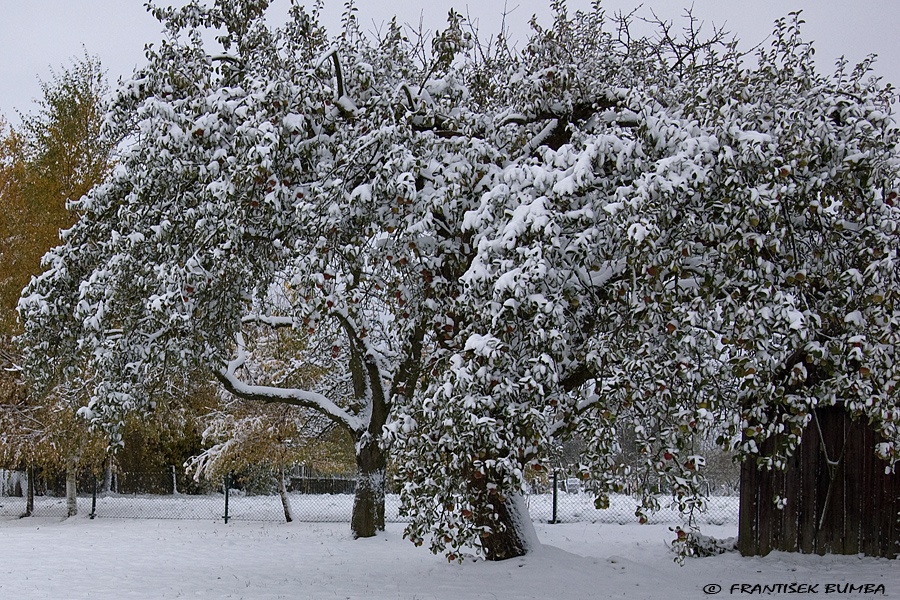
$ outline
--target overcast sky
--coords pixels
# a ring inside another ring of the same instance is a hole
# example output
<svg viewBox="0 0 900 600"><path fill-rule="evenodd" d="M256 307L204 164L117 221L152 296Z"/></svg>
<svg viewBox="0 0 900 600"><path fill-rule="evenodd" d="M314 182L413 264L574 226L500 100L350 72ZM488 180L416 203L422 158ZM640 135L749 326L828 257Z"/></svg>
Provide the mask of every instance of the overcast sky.
<svg viewBox="0 0 900 600"><path fill-rule="evenodd" d="M32 112L34 99L40 95L39 79L50 80L52 67L58 69L87 52L98 57L108 71L111 82L128 75L143 62L143 45L159 41L161 26L143 9L144 0L0 0L0 115L17 122L16 111ZM854 63L870 53L879 54L877 73L896 85L900 85L900 0L751 0L693 0L694 14L708 23L723 24L740 38L746 49L762 41L770 34L775 19L802 8L806 38L815 42L818 68L831 73L835 59L843 54ZM491 34L498 32L505 4L509 13L507 24L512 38L525 39L528 19L535 13L544 24L549 20L548 0L358 0L360 22L370 31L396 14L401 22L417 25L421 18L428 29L442 28L449 7L479 20L481 33ZM691 0L603 0L607 13L633 9L643 3L642 15L654 10L658 16L677 20ZM343 1L326 0L326 23L333 31L339 22ZM289 0L275 0L270 11L274 22L281 20ZM569 0L570 10L589 7L590 0Z"/></svg>

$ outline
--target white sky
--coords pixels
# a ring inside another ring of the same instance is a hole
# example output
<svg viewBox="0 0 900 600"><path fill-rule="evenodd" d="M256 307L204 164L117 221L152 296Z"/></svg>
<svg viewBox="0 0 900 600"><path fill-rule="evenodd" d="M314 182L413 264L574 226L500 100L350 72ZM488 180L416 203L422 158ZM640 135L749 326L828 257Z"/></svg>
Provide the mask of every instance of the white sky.
<svg viewBox="0 0 900 600"><path fill-rule="evenodd" d="M58 69L87 52L99 57L113 83L143 62L143 45L159 41L161 26L143 9L144 0L0 0L0 114L16 123L16 111L31 112L34 99L40 95L39 79L52 79L51 67ZM900 0L751 0L693 0L694 14L709 23L723 24L738 36L746 49L762 41L770 34L774 20L792 10L803 9L806 38L815 42L818 68L830 72L836 58L843 54L854 63L870 53L878 53L877 73L900 86ZM498 29L505 4L511 12L507 22L512 38L525 39L528 21L532 14L538 14L542 22L549 23L548 0L357 0L361 22L369 30L397 15L401 22L417 24L421 16L427 29L442 28L449 7L479 19L481 32L493 35ZM644 15L652 8L660 17L677 20L691 0L603 0L608 14L644 5ZM333 29L338 25L343 1L326 0L326 25ZM270 12L274 22L281 22L289 0L275 0ZM589 7L590 0L569 0L570 10Z"/></svg>

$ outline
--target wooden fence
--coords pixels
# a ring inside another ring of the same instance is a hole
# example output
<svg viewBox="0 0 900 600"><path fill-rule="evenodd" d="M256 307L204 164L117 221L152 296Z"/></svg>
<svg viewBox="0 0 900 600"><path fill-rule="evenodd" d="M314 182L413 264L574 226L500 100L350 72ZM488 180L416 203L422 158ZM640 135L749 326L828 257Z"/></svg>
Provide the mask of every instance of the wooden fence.
<svg viewBox="0 0 900 600"><path fill-rule="evenodd" d="M900 474L885 474L886 462L875 457L874 448L881 438L868 423L853 419L841 406L817 409L817 417L804 432L800 446L784 471L757 470L754 460L742 464L738 548L743 555L767 555L771 550L823 554L858 554L895 558L900 550ZM779 509L774 500L777 496L786 499L786 505ZM770 451L774 444L771 440L762 447L763 452Z"/></svg>

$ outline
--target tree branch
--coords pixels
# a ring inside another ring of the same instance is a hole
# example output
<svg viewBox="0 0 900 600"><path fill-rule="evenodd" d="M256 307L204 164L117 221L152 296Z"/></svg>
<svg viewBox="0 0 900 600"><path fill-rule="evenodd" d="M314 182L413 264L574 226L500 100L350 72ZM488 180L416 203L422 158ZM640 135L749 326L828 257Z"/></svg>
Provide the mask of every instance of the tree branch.
<svg viewBox="0 0 900 600"><path fill-rule="evenodd" d="M539 146L544 145L556 150L571 140L571 132L568 127L569 124L587 121L602 111L612 111L620 107L618 98L612 95L608 95L591 101L575 103L569 111L544 110L531 114L511 113L500 120L500 125L512 124L525 125L548 121L550 122L523 148L523 154L532 154ZM603 117L607 122L614 122L623 127L634 127L640 124L636 114L628 110L624 110L616 116L609 116L604 112Z"/></svg>
<svg viewBox="0 0 900 600"><path fill-rule="evenodd" d="M365 429L365 423L359 417L350 414L323 395L311 391L294 388L283 388L268 386L251 385L244 382L237 377L236 372L247 360L247 355L244 349L243 336L238 334L237 358L229 363L226 368L214 371L214 375L230 393L244 400L253 400L268 403L278 403L304 407L314 410L330 420L354 433L360 432Z"/></svg>
<svg viewBox="0 0 900 600"><path fill-rule="evenodd" d="M380 369L374 354L367 346L357 333L355 325L346 313L340 312L333 313L340 323L351 343L351 353L356 354L357 368L361 367L365 372L365 381L369 398L371 415L368 426L376 429L371 434L376 435L380 434L380 428L387 420L389 408ZM354 380L364 373L354 373ZM364 348L366 352L359 352Z"/></svg>

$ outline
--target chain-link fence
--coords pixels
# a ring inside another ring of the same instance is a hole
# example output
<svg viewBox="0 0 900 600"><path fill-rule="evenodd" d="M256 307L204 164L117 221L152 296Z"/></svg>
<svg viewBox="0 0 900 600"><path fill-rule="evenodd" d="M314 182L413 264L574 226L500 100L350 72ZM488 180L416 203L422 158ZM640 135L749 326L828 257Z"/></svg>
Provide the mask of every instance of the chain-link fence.
<svg viewBox="0 0 900 600"><path fill-rule="evenodd" d="M120 473L97 479L89 475L79 477L78 511L99 518L128 518L209 520L286 521L285 500L293 520L311 522L349 522L353 505L354 479L347 475L287 477L284 502L273 477L255 475L231 476L218 482L194 481L173 469L165 472ZM564 480L546 492L529 494L526 499L532 519L539 522L576 522L633 523L639 502L632 496L612 495L608 508L596 509L593 496ZM27 478L23 472L0 471L0 517L18 517L26 513ZM695 522L701 524L737 524L739 502L737 496L714 496L709 498L705 509L694 514ZM67 513L64 485L35 485L33 516L65 517ZM649 518L652 523L682 523L686 518L663 498L661 508ZM398 494L388 493L385 499L385 517L388 522L403 522Z"/></svg>
<svg viewBox="0 0 900 600"><path fill-rule="evenodd" d="M527 495L526 502L533 521L553 523L585 522L615 523L620 524L637 522L636 512L640 504L639 500L629 495L610 495L609 507L602 509L597 509L594 504L594 498L591 494L558 490L555 500L552 493ZM706 507L702 510L697 510L693 516L694 522L698 524L712 524L719 525L738 522L739 498L734 496L709 497ZM660 509L649 516L648 523L683 523L687 518L666 498L660 498Z"/></svg>

